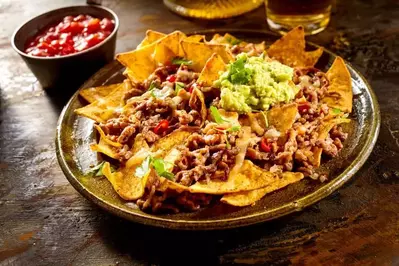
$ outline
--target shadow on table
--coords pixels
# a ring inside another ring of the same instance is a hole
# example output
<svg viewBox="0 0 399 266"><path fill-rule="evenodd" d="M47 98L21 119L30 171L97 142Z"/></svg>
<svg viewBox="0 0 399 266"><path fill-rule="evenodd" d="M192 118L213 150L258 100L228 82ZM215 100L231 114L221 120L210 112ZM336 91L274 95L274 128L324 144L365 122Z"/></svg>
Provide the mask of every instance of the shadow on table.
<svg viewBox="0 0 399 266"><path fill-rule="evenodd" d="M287 248L278 249L284 245L285 237L293 237L289 231L301 228L294 237L300 237L315 229L307 223L293 222L294 218L301 214L293 214L273 221L238 229L232 229L221 231L182 231L163 229L136 224L107 214L106 218L99 223L98 231L105 244L117 254L127 255L135 261L143 261L149 264L194 265L213 265L219 263L231 263L238 262L249 257L258 258L264 263L279 261L283 263L289 262L289 255L293 253L294 244ZM264 252L269 248L277 250L274 253Z"/></svg>
<svg viewBox="0 0 399 266"><path fill-rule="evenodd" d="M51 103L55 112L59 115L61 112L63 108L68 102L70 99L79 88L79 86L76 86L72 87L64 87L66 88L60 87L56 88L47 90L45 92Z"/></svg>

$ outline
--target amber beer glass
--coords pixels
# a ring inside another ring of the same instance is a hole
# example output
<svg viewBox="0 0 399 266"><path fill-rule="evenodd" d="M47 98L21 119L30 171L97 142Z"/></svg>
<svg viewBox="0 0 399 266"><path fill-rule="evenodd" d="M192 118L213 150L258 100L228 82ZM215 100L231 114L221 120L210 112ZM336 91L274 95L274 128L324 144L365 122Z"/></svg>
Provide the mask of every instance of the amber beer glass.
<svg viewBox="0 0 399 266"><path fill-rule="evenodd" d="M263 4L264 0L163 0L164 4L171 10L183 16L202 19L220 19L227 18L240 15L255 9Z"/></svg>
<svg viewBox="0 0 399 266"><path fill-rule="evenodd" d="M332 0L265 0L266 8L266 12L268 25L272 30L284 33L299 25L304 26L306 34L315 34L325 29L329 22L331 10Z"/></svg>

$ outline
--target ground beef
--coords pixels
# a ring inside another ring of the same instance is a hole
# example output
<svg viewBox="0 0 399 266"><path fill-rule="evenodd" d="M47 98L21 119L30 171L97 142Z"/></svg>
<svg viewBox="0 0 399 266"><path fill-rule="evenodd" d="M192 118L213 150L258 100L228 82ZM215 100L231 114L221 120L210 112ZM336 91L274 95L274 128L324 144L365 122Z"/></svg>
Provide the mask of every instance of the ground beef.
<svg viewBox="0 0 399 266"><path fill-rule="evenodd" d="M318 175L314 171L316 161L309 159L314 157L313 153L317 148L321 148L323 155L334 158L343 147L342 143L347 137L347 133L343 132L341 126L334 126L325 140L319 140L318 130L322 124L322 120L329 114L329 107L320 101L324 96L328 88L329 84L328 80L324 73L315 68L295 68L293 81L297 86L299 90L295 100L298 105L298 116L291 129L286 132L281 132L285 137L278 140L269 138L266 133L263 136L267 141L270 151L263 151L260 147L261 138L255 142L251 142L247 150L246 157L252 160L258 165L270 171L299 171L312 178L319 177L325 181L326 175Z"/></svg>

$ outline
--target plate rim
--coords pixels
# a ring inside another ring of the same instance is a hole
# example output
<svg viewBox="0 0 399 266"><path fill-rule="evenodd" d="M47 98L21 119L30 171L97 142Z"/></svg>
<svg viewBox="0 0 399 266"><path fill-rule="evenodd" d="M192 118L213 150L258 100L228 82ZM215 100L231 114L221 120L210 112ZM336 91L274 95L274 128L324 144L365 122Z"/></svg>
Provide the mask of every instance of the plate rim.
<svg viewBox="0 0 399 266"><path fill-rule="evenodd" d="M108 202L85 188L68 166L64 155L62 151L62 141L60 137L63 127L63 122L66 113L72 103L78 96L80 90L85 87L87 83L97 75L104 69L119 63L115 60L102 68L93 75L74 93L61 112L57 124L55 141L57 160L63 172L67 179L76 190L86 198L105 210L113 214L131 221L153 226L172 229L195 230L214 230L234 228L263 222L281 217L296 212L300 211L307 207L316 203L322 199L327 197L351 179L364 164L370 155L377 141L380 129L381 118L379 105L376 95L365 77L350 63L344 59L345 63L352 71L358 75L366 86L366 90L370 95L372 110L372 120L370 124L370 133L371 137L367 139L365 144L351 163L337 176L329 182L329 186L323 186L293 202L290 202L280 206L272 213L269 208L259 212L237 217L211 220L186 220L184 219L176 220L145 213L130 213L116 205ZM258 33L264 35L268 35L279 36L267 30L216 29L194 31L190 34L202 34L222 32L239 33ZM315 47L322 47L323 51L327 53L335 59L338 55L323 47L311 42L305 42Z"/></svg>

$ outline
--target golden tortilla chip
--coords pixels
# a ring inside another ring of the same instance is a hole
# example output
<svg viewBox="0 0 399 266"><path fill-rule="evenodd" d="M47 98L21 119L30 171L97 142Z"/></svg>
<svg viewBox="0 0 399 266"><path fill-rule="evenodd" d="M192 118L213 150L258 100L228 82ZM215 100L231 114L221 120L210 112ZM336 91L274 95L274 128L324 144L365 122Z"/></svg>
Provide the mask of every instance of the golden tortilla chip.
<svg viewBox="0 0 399 266"><path fill-rule="evenodd" d="M184 39L185 41L196 42L201 42L205 41L205 36L203 35L191 35L189 36Z"/></svg>
<svg viewBox="0 0 399 266"><path fill-rule="evenodd" d="M164 64L169 61L174 57L183 55L183 52L181 48L180 43L181 40L186 38L185 34L179 31L175 31L158 40L156 43L155 51L154 56L154 60L158 63Z"/></svg>
<svg viewBox="0 0 399 266"><path fill-rule="evenodd" d="M91 144L90 146L91 150L109 156L109 157L114 159L118 159L118 148L115 147L110 145L105 141L103 137L100 137L99 143L97 144Z"/></svg>
<svg viewBox="0 0 399 266"><path fill-rule="evenodd" d="M164 64L174 56L180 56L183 52L180 46L180 40L186 37L185 34L179 31L176 31L163 37L148 45L142 46L138 49L128 52L117 54L116 58L120 63L128 68L127 75L132 82L142 82L149 77L156 68L157 64L160 63Z"/></svg>
<svg viewBox="0 0 399 266"><path fill-rule="evenodd" d="M190 96L189 103L189 105L192 109L197 111L201 116L202 120L200 126L202 126L205 122L207 115L207 108L206 108L204 96L201 90L197 88L194 88Z"/></svg>
<svg viewBox="0 0 399 266"><path fill-rule="evenodd" d="M123 98L126 92L131 89L131 84L127 81L123 83L120 83L118 87L108 95L106 97L99 99L88 105L84 107L76 109L74 112L79 115L87 117L99 123L105 123L109 119L115 116L115 110L122 107L125 104Z"/></svg>
<svg viewBox="0 0 399 266"><path fill-rule="evenodd" d="M152 146L151 148L151 152L162 151L162 153L161 158L165 155L174 147L185 143L185 141L192 133L187 131L177 130L176 130L155 142Z"/></svg>
<svg viewBox="0 0 399 266"><path fill-rule="evenodd" d="M176 191L179 193L188 190L188 187L182 185L174 182L163 177L159 177L159 184L157 187L157 191L161 191L172 190ZM175 162L179 159L181 155L181 151L177 149L173 148L164 158L164 161L167 162L165 171L166 170L170 172L171 172L174 166Z"/></svg>
<svg viewBox="0 0 399 266"><path fill-rule="evenodd" d="M257 189L265 187L274 183L280 178L278 174L275 174L264 170L255 165L249 160L244 160L242 166L236 171L232 170L229 176L227 181L215 180L210 180L208 183L204 182L198 182L188 188L191 193L204 193L218 195L226 194Z"/></svg>
<svg viewBox="0 0 399 266"><path fill-rule="evenodd" d="M87 102L92 103L97 100L103 99L119 86L122 84L120 83L118 84L114 84L102 86L86 88L79 91L79 95L83 97Z"/></svg>
<svg viewBox="0 0 399 266"><path fill-rule="evenodd" d="M155 174L151 169L142 177L135 176L136 168L140 166L147 156L150 155L148 144L145 142L145 138L142 134L138 134L135 139L132 150L135 154L126 162L125 167L118 169L119 170L111 173L110 165L107 161L104 165L102 171L120 197L126 200L135 200L143 196L145 189L149 176Z"/></svg>
<svg viewBox="0 0 399 266"><path fill-rule="evenodd" d="M197 81L198 83L209 87L213 86L214 81L215 81L219 78L219 74L220 72L225 70L226 66L226 65L220 55L214 53L208 60L205 65L200 74Z"/></svg>
<svg viewBox="0 0 399 266"><path fill-rule="evenodd" d="M309 52L304 51L306 46L304 30L302 26L298 26L289 32L271 45L267 51L268 55L273 58L286 65L293 67L307 67L314 66L323 52L323 48L318 48L317 50Z"/></svg>
<svg viewBox="0 0 399 266"><path fill-rule="evenodd" d="M143 40L137 47L136 49L138 49L142 47L153 43L162 38L166 36L166 34L165 34L151 30L147 30L146 35L146 36Z"/></svg>
<svg viewBox="0 0 399 266"><path fill-rule="evenodd" d="M122 147L122 144L117 142L115 142L111 140L108 138L107 137L102 129L99 125L94 125L94 126L99 133L101 138L108 144L114 147Z"/></svg>
<svg viewBox="0 0 399 266"><path fill-rule="evenodd" d="M201 72L209 58L215 53L219 55L225 63L227 63L233 60L233 56L229 50L225 45L219 44L202 43L186 41L187 40L182 40L181 43L184 54L184 57L192 61L193 62L192 69L198 72Z"/></svg>
<svg viewBox="0 0 399 266"><path fill-rule="evenodd" d="M351 77L343 59L341 57L337 57L330 68L327 72L326 75L330 83L327 94L321 101L325 103L330 107L340 109L341 111L350 113L352 110L352 103L353 97Z"/></svg>
<svg viewBox="0 0 399 266"><path fill-rule="evenodd" d="M293 127L292 126L295 121L298 111L296 102L291 104L285 104L279 107L274 107L270 109L267 113L267 116L269 124L270 125L274 126L277 130L283 134L289 129Z"/></svg>
<svg viewBox="0 0 399 266"><path fill-rule="evenodd" d="M282 188L290 184L295 183L299 181L305 177L302 173L286 172L282 173L282 177L275 182L263 188L258 189L249 191L246 191L224 195L221 199L221 201L230 205L243 207L244 206L252 205L256 202L262 198L267 194Z"/></svg>
<svg viewBox="0 0 399 266"><path fill-rule="evenodd" d="M135 83L142 82L148 78L156 68L156 63L153 57L153 54L157 43L155 41L154 43L147 45L133 51L117 54L116 58L121 64L125 66L129 69L128 76L131 81Z"/></svg>
<svg viewBox="0 0 399 266"><path fill-rule="evenodd" d="M210 43L221 44L235 45L236 44L241 43L241 41L232 35L228 33L225 33L224 36L222 36L219 34L214 34L213 38L211 39Z"/></svg>
<svg viewBox="0 0 399 266"><path fill-rule="evenodd" d="M336 125L344 123L349 123L351 119L341 118L337 118L335 119L331 119L323 122L320 126L317 131L318 133L318 139L320 140L324 140L327 138L328 134L332 128ZM313 164L315 167L319 167L321 163L322 150L323 149L319 147L315 147L312 149L313 155L313 159L310 160Z"/></svg>

